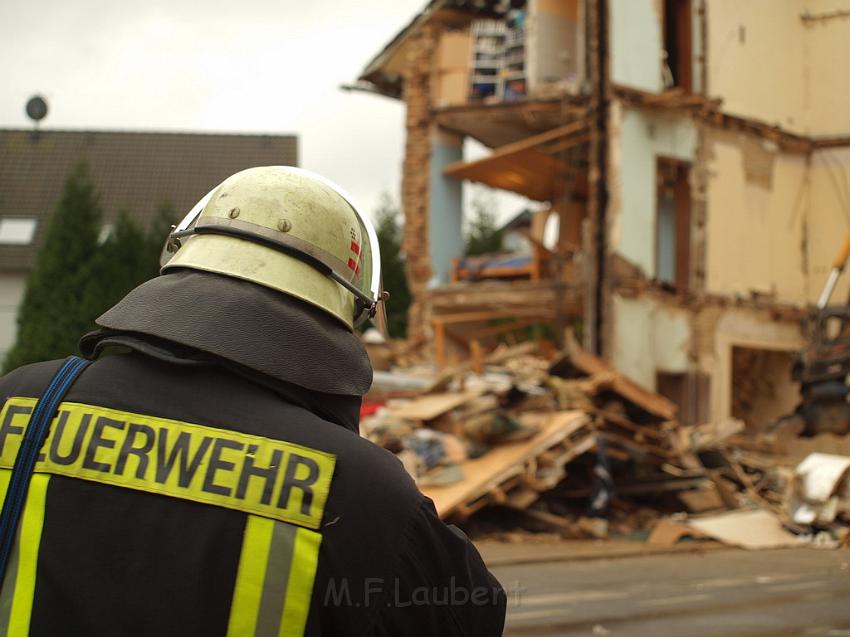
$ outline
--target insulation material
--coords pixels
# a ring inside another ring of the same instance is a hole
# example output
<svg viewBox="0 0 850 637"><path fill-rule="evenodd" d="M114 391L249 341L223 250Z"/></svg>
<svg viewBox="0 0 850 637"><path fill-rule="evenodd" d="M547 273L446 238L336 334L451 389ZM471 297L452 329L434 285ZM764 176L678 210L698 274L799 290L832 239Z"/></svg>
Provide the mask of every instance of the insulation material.
<svg viewBox="0 0 850 637"><path fill-rule="evenodd" d="M789 503L789 509L794 521L799 524L810 524L825 525L831 523L840 511L850 510L850 482L847 477L850 472L850 457L820 453L812 453L796 467L792 493Z"/></svg>

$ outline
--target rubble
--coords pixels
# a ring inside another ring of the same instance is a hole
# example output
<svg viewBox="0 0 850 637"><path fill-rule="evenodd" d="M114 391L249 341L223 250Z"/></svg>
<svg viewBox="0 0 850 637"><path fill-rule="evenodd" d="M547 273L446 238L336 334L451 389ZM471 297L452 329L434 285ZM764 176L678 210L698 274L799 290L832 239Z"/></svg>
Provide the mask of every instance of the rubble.
<svg viewBox="0 0 850 637"><path fill-rule="evenodd" d="M365 404L361 430L375 443L397 454L424 494L433 500L440 517L465 525L470 533L517 538L539 533L565 538L629 537L667 546L684 539L711 540L747 548L810 545L833 547L850 540L846 527L850 521L850 457L815 454L798 466L800 458L786 451L797 445L811 452L813 442L755 435L736 419L685 427L678 419L676 405L662 396L649 392L569 339L563 351L535 342L500 347L485 357L436 372L422 367L383 373Z"/></svg>
<svg viewBox="0 0 850 637"><path fill-rule="evenodd" d="M797 524L820 525L831 525L840 515L850 521L850 457L820 453L811 453L795 470L789 502L789 508L793 519Z"/></svg>

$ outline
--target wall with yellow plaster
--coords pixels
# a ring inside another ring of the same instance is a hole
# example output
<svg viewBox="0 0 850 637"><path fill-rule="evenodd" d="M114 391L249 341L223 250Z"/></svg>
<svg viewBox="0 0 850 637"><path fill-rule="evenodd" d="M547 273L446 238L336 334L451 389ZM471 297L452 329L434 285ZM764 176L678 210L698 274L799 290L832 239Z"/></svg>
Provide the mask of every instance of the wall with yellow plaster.
<svg viewBox="0 0 850 637"><path fill-rule="evenodd" d="M850 16L805 22L804 54L806 63L804 70L804 106L806 113L807 132L813 135L850 135L850 109L847 104L850 99L850 72L847 65L850 60ZM850 11L850 0L809 0L799 3L814 16L840 11Z"/></svg>
<svg viewBox="0 0 850 637"><path fill-rule="evenodd" d="M850 79L845 62L850 56L850 17L806 22L801 18L807 10L812 16L839 10L850 10L849 0L706 0L708 52L708 87L710 96L722 98L724 112L767 122L804 135L833 135L850 134L850 110L845 106L850 93Z"/></svg>
<svg viewBox="0 0 850 637"><path fill-rule="evenodd" d="M732 381L732 356L734 347L742 347L794 353L806 345L797 323L780 323L773 320L767 312L744 309L731 309L723 311L713 321L713 345L711 351L700 357L700 368L711 375L710 420L716 422L732 415L732 400L734 389Z"/></svg>
<svg viewBox="0 0 850 637"><path fill-rule="evenodd" d="M767 142L743 134L725 133L710 130L706 132L710 144L708 173L706 247L706 288L711 293L748 298L755 293L782 303L803 305L816 299L825 281L830 265L850 226L850 151L819 151L809 160L804 156L779 152ZM849 276L842 281L836 293L844 299L850 282Z"/></svg>
<svg viewBox="0 0 850 637"><path fill-rule="evenodd" d="M708 132L710 143L707 189L706 286L708 292L749 298L754 293L770 296L781 302L803 303L806 293L806 268L803 251L803 231L806 202L806 160L803 156L782 154L763 146L762 150L772 158L769 184L748 177L745 158L756 153L751 145L763 145L762 141L741 134Z"/></svg>
<svg viewBox="0 0 850 637"><path fill-rule="evenodd" d="M810 282L807 297L812 304L817 300L834 260L850 229L850 149L820 150L812 155L810 166L810 190L808 206L806 213L807 224L806 241ZM850 267L840 280L832 299L832 303L845 303L850 289Z"/></svg>

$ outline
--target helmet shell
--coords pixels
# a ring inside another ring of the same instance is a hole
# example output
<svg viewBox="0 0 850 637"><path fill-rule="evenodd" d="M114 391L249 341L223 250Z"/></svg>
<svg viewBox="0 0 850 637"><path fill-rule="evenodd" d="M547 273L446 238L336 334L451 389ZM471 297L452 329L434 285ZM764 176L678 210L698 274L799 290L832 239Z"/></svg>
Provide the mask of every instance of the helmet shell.
<svg viewBox="0 0 850 637"><path fill-rule="evenodd" d="M368 289L373 266L363 221L351 204L326 181L300 169L275 166L246 169L228 178L212 192L197 221L236 221L298 240L330 261L338 263L337 271L346 274L346 280L361 290ZM261 244L236 237L217 234L196 234L187 238L162 269L163 273L175 268L189 268L212 272L250 281L301 299L329 313L352 329L356 311L354 295L340 284L302 260Z"/></svg>

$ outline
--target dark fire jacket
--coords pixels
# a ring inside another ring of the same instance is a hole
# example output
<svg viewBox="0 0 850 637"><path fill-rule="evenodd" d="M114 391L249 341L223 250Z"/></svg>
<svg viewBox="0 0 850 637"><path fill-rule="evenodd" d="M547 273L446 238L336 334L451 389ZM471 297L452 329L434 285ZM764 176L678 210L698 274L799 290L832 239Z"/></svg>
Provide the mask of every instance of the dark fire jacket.
<svg viewBox="0 0 850 637"><path fill-rule="evenodd" d="M43 636L191 635L492 636L502 633L506 596L464 534L442 523L393 455L361 438L350 426L350 400L302 388L211 355L181 360L168 343L149 336L103 332L131 350L100 358L83 373L61 406L37 464L15 546L0 594L0 626L5 634ZM62 362L52 361L23 367L0 380L0 491L4 491L32 406Z"/></svg>

